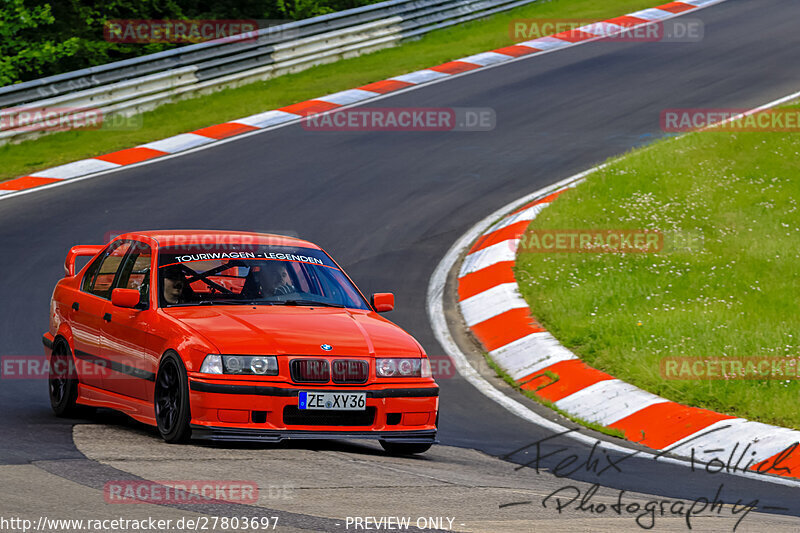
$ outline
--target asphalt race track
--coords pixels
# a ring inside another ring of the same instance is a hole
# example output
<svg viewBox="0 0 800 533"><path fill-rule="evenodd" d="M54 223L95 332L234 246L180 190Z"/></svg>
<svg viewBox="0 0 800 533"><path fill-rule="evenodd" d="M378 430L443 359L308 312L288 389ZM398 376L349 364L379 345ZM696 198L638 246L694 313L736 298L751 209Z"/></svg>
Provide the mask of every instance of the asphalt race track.
<svg viewBox="0 0 800 533"><path fill-rule="evenodd" d="M441 354L424 309L429 277L448 248L474 223L510 201L661 136L658 117L664 107L752 108L800 89L800 3L795 0L731 0L689 15L705 22L705 39L695 43L591 43L489 69L389 97L375 104L382 107L491 107L496 113L496 128L489 132L313 132L294 124L193 153L0 202L0 275L2 355L41 355L50 295L70 245L103 243L106 233L159 228L234 229L297 234L323 246L345 269L365 293L395 291L398 309L386 316L411 332L431 354ZM543 508L541 498L563 486L601 484L594 502L616 503L620 488L637 501L713 499L718 492L725 501L757 504L761 509L744 517L736 531L787 530L800 526L800 489L755 479L690 471L684 467L632 457L600 476L584 468L560 480L551 471L569 453L586 460L592 450L561 437L550 440L566 449L540 462L540 472L498 458L551 434L510 414L456 375L441 379L440 445L420 458L388 458L372 443L327 442L284 446L168 446L151 431L110 412L78 423L57 419L51 413L44 380L3 380L0 384L0 493L0 515L32 518L185 517L201 515L279 515L278 530L346 531L345 516L454 516L453 531L576 531L638 528L635 514L575 512L576 504L560 513L551 504ZM289 496L264 493L256 505L185 506L113 505L104 503L102 486L107 480L136 479L253 479L264 485L291 487ZM694 530L730 530L745 513L727 507L710 517L691 520ZM656 530L687 530L686 518L655 516ZM533 458L517 453L510 459L522 464ZM604 453L596 452L601 468L609 464Z"/></svg>

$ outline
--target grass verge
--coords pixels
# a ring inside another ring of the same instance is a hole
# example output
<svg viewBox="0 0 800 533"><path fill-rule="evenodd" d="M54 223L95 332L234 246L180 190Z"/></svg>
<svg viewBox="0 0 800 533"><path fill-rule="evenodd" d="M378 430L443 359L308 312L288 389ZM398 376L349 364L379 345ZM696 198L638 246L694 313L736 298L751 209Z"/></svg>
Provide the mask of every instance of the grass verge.
<svg viewBox="0 0 800 533"><path fill-rule="evenodd" d="M750 379L737 378L720 363L716 372L730 379L665 379L661 364L669 358L719 359L726 362L758 357L775 358L788 369L800 356L800 276L798 244L800 240L800 179L800 134L770 132L737 133L708 131L665 140L633 153L592 175L585 183L562 196L532 222L531 229L658 229L666 234L665 249L658 253L519 253L515 268L521 291L538 320L565 345L592 366L649 391L678 402L756 420L800 429L800 382L796 379L766 379L749 372ZM680 245L669 237L687 236Z"/></svg>
<svg viewBox="0 0 800 533"><path fill-rule="evenodd" d="M460 57L513 44L508 25L514 20L528 18L594 18L601 20L659 4L651 0L540 0L535 3L484 19L431 33L418 40L393 48L327 65L318 66L302 72L161 106L155 110L141 115L141 128L124 131L94 130L75 130L53 134L38 139L0 147L0 159L4 162L0 171L0 181L32 173L37 170L115 151L317 97L439 64Z"/></svg>

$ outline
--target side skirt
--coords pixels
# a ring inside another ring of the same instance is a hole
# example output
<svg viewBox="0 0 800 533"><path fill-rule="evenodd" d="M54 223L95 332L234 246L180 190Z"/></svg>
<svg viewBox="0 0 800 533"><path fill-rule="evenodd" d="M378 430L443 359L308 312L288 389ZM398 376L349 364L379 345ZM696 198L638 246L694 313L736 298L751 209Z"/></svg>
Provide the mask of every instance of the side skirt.
<svg viewBox="0 0 800 533"><path fill-rule="evenodd" d="M106 391L79 382L77 403L89 406L110 408L121 412L140 422L156 427L156 422L154 412L154 407L152 403Z"/></svg>

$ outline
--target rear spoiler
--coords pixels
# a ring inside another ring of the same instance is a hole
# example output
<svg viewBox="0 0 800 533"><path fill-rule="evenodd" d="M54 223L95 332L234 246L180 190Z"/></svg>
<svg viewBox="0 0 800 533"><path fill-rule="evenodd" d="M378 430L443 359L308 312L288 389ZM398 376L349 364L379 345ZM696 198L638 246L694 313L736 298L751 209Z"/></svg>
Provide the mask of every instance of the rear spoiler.
<svg viewBox="0 0 800 533"><path fill-rule="evenodd" d="M75 275L75 259L80 256L93 256L105 249L106 245L79 245L71 248L68 253L64 263L65 275L70 277Z"/></svg>

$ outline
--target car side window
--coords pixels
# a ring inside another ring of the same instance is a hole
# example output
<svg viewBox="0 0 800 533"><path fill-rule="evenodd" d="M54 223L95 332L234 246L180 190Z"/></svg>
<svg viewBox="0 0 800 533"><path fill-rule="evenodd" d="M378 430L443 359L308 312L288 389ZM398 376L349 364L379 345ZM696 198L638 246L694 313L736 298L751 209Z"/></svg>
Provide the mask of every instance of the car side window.
<svg viewBox="0 0 800 533"><path fill-rule="evenodd" d="M95 295L103 298L110 299L111 291L113 285L118 271L122 265L124 258L130 247L130 243L126 241L119 241L119 244L115 243L110 247L105 256L101 261L88 292Z"/></svg>
<svg viewBox="0 0 800 533"><path fill-rule="evenodd" d="M82 282L81 289L84 292L91 292L91 288L98 270L105 256L105 251L101 256L97 257L92 263L87 270Z"/></svg>
<svg viewBox="0 0 800 533"><path fill-rule="evenodd" d="M139 242L133 242L127 257L117 276L115 283L114 288L121 288L134 289L140 292L140 303L148 303L148 295L151 263L152 253L149 245Z"/></svg>

